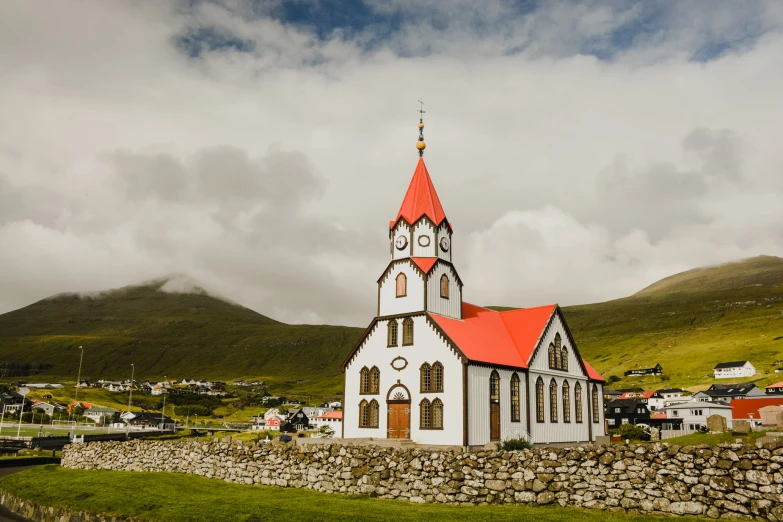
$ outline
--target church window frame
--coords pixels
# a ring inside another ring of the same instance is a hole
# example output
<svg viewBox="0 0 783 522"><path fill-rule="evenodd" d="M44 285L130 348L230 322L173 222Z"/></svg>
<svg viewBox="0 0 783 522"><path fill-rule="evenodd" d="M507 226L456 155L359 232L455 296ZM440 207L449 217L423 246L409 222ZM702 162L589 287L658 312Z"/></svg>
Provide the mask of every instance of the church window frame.
<svg viewBox="0 0 783 522"><path fill-rule="evenodd" d="M408 346L413 345L414 341L414 321L412 317L408 317L403 320L403 333L402 346Z"/></svg>
<svg viewBox="0 0 783 522"><path fill-rule="evenodd" d="M360 394L370 394L370 372L369 368L365 366L360 371Z"/></svg>
<svg viewBox="0 0 783 522"><path fill-rule="evenodd" d="M592 413L593 419L593 423L600 423L600 414L598 410L599 406L599 401L598 386L594 384L592 388L592 403L593 409Z"/></svg>
<svg viewBox="0 0 783 522"><path fill-rule="evenodd" d="M359 404L359 428L370 428L369 415L369 402L364 398Z"/></svg>
<svg viewBox="0 0 783 522"><path fill-rule="evenodd" d="M443 274L440 279L440 297L445 299L449 299L449 279L447 275Z"/></svg>
<svg viewBox="0 0 783 522"><path fill-rule="evenodd" d="M563 423L571 423L570 390L570 386L567 380L564 380L562 387L563 416Z"/></svg>
<svg viewBox="0 0 783 522"><path fill-rule="evenodd" d="M370 423L369 428L379 428L379 403L376 399L372 399L369 404L369 421Z"/></svg>
<svg viewBox="0 0 783 522"><path fill-rule="evenodd" d="M380 371L377 366L373 366L369 372L369 394L380 394Z"/></svg>
<svg viewBox="0 0 783 522"><path fill-rule="evenodd" d="M545 421L544 389L544 384L543 380L540 376L536 382L536 418L538 423L544 423Z"/></svg>
<svg viewBox="0 0 783 522"><path fill-rule="evenodd" d="M444 392L444 367L442 363L438 361L432 364L431 385L431 391L436 392Z"/></svg>
<svg viewBox="0 0 783 522"><path fill-rule="evenodd" d="M400 272L395 278L396 290L396 298L407 297L407 277L404 272Z"/></svg>
<svg viewBox="0 0 783 522"><path fill-rule="evenodd" d="M493 370L490 375L490 402L500 402L500 377L497 371Z"/></svg>
<svg viewBox="0 0 783 522"><path fill-rule="evenodd" d="M563 369L561 357L562 340L560 334L556 333L554 340L555 367L555 369Z"/></svg>
<svg viewBox="0 0 783 522"><path fill-rule="evenodd" d="M420 401L420 429L424 430L427 429L432 429L431 422L432 424L432 404L426 397Z"/></svg>
<svg viewBox="0 0 783 522"><path fill-rule="evenodd" d="M439 430L443 430L443 403L440 398L437 398L431 402L431 419L432 429Z"/></svg>
<svg viewBox="0 0 783 522"><path fill-rule="evenodd" d="M568 359L568 350L567 346L563 346L561 349L561 370L567 372L569 368Z"/></svg>
<svg viewBox="0 0 783 522"><path fill-rule="evenodd" d="M577 423L582 423L583 421L582 393L582 389L581 385L578 381L574 386L575 418Z"/></svg>
<svg viewBox="0 0 783 522"><path fill-rule="evenodd" d="M420 392L425 393L432 392L432 366L426 362L421 365L420 370Z"/></svg>
<svg viewBox="0 0 783 522"><path fill-rule="evenodd" d="M549 362L549 368L552 369L556 369L555 347L553 343L550 343L548 350Z"/></svg>
<svg viewBox="0 0 783 522"><path fill-rule="evenodd" d="M521 422L520 391L520 380L518 375L515 371L512 375L510 383L511 413L510 417L512 422Z"/></svg>
<svg viewBox="0 0 783 522"><path fill-rule="evenodd" d="M398 323L395 319L391 319L388 323L387 328L387 347L398 347Z"/></svg>
<svg viewBox="0 0 783 522"><path fill-rule="evenodd" d="M558 423L558 386L556 380L553 378L550 382L549 390L550 414L550 423Z"/></svg>

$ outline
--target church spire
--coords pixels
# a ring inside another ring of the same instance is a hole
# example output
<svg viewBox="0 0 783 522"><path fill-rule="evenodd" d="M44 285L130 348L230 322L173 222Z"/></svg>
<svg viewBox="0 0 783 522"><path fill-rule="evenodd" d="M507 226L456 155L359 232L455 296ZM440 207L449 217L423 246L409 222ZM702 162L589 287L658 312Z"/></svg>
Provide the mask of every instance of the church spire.
<svg viewBox="0 0 783 522"><path fill-rule="evenodd" d="M423 115L425 112L423 109L423 101L419 98L420 108L419 110L420 114L420 121L418 126L419 130L419 138L416 146L419 152L419 156L423 158L423 154L426 147L426 143L424 142L423 133L424 126L423 121Z"/></svg>

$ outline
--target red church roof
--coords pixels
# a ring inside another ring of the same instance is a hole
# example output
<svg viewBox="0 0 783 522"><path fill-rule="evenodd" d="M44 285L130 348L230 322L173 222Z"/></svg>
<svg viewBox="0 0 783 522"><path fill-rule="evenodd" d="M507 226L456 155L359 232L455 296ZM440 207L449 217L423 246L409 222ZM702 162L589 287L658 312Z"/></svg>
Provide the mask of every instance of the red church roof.
<svg viewBox="0 0 783 522"><path fill-rule="evenodd" d="M394 226L400 218L404 218L407 223L412 224L425 215L437 225L441 224L446 218L444 211L422 158L420 157L415 171L397 216L394 221L390 221L390 229Z"/></svg>
<svg viewBox="0 0 783 522"><path fill-rule="evenodd" d="M759 409L766 406L783 405L783 396L772 398L757 398L735 399L730 402L730 406L732 407L732 419L749 420L751 415L752 414L754 420L761 420Z"/></svg>
<svg viewBox="0 0 783 522"><path fill-rule="evenodd" d="M527 368L532 355L557 305L549 305L533 308L498 312L463 302L461 320L434 314L430 316L463 353L469 360L491 364ZM603 381L602 377L585 362L589 378L594 380Z"/></svg>
<svg viewBox="0 0 783 522"><path fill-rule="evenodd" d="M435 257L413 257L409 259L411 259L426 275L432 267L437 262L439 258Z"/></svg>

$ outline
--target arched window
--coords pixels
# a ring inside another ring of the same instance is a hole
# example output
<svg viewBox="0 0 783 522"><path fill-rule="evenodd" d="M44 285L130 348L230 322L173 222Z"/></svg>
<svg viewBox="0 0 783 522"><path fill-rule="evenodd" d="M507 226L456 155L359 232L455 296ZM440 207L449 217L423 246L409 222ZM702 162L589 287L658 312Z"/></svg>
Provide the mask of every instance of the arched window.
<svg viewBox="0 0 783 522"><path fill-rule="evenodd" d="M599 402L598 387L594 383L592 390L592 414L594 423L598 423L600 419L599 414Z"/></svg>
<svg viewBox="0 0 783 522"><path fill-rule="evenodd" d="M367 367L363 367L360 372L360 393L365 394L370 393L370 379L369 370Z"/></svg>
<svg viewBox="0 0 783 522"><path fill-rule="evenodd" d="M553 344L551 344L550 343L548 352L549 356L549 368L552 369L556 369L556 363L555 348Z"/></svg>
<svg viewBox="0 0 783 522"><path fill-rule="evenodd" d="M399 273L396 278L396 297L405 297L407 294L407 276L403 273Z"/></svg>
<svg viewBox="0 0 783 522"><path fill-rule="evenodd" d="M428 392L432 391L432 376L431 367L428 363L424 363L420 368L420 372L421 392Z"/></svg>
<svg viewBox="0 0 783 522"><path fill-rule="evenodd" d="M378 394L380 386L380 371L377 366L373 366L370 372L370 389L369 393Z"/></svg>
<svg viewBox="0 0 783 522"><path fill-rule="evenodd" d="M570 394L570 388L568 382L564 380L562 390L563 414L563 421L567 423L571 422Z"/></svg>
<svg viewBox="0 0 783 522"><path fill-rule="evenodd" d="M377 400L373 399L369 404L369 427L374 428L378 428L379 424L379 404Z"/></svg>
<svg viewBox="0 0 783 522"><path fill-rule="evenodd" d="M365 400L362 400L359 405L359 428L366 428L370 427L369 403Z"/></svg>
<svg viewBox="0 0 783 522"><path fill-rule="evenodd" d="M579 382L577 382L574 389L575 401L575 417L577 423L583 423L582 400L582 391L581 386Z"/></svg>
<svg viewBox="0 0 783 522"><path fill-rule="evenodd" d="M443 429L443 405L442 401L437 397L432 403L432 429Z"/></svg>
<svg viewBox="0 0 783 522"><path fill-rule="evenodd" d="M544 385L543 380L539 377L536 383L536 404L537 422L545 422L544 403Z"/></svg>
<svg viewBox="0 0 783 522"><path fill-rule="evenodd" d="M511 378L511 387L510 391L511 403L511 422L520 422L520 385L518 374L514 373Z"/></svg>
<svg viewBox="0 0 783 522"><path fill-rule="evenodd" d="M553 378L550 383L550 422L554 423L558 422L558 412L557 383Z"/></svg>
<svg viewBox="0 0 783 522"><path fill-rule="evenodd" d="M413 343L414 322L412 318L408 317L403 320L403 345L412 345Z"/></svg>
<svg viewBox="0 0 783 522"><path fill-rule="evenodd" d="M433 426L431 425L432 417L431 404L429 400L425 398L420 403L420 429L429 429Z"/></svg>
<svg viewBox="0 0 783 522"><path fill-rule="evenodd" d="M490 376L490 402L499 402L500 398L500 379L498 373L495 371L493 371Z"/></svg>
<svg viewBox="0 0 783 522"><path fill-rule="evenodd" d="M398 346L398 325L397 321L392 319L388 323L388 336L387 347L394 347Z"/></svg>
<svg viewBox="0 0 783 522"><path fill-rule="evenodd" d="M554 346L555 348L555 364L554 368L558 369L562 369L561 358L561 338L559 332L555 336Z"/></svg>
<svg viewBox="0 0 783 522"><path fill-rule="evenodd" d="M449 298L449 280L447 276L443 274L440 279L440 294L441 298Z"/></svg>
<svg viewBox="0 0 783 522"><path fill-rule="evenodd" d="M443 392L444 388L444 370L443 365L439 362L435 362L432 367L432 383L433 387L432 391L437 392Z"/></svg>
<svg viewBox="0 0 783 522"><path fill-rule="evenodd" d="M561 350L561 367L563 371L568 371L568 351L567 347L563 346Z"/></svg>

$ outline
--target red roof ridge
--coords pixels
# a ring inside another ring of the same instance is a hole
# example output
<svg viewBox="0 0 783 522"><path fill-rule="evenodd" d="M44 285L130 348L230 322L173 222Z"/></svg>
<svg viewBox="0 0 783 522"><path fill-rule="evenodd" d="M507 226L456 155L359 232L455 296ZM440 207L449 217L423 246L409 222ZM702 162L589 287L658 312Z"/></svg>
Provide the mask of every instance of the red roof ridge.
<svg viewBox="0 0 783 522"><path fill-rule="evenodd" d="M440 258L436 257L410 257L411 261L417 266L427 275Z"/></svg>
<svg viewBox="0 0 783 522"><path fill-rule="evenodd" d="M446 216L422 157L420 157L412 178L396 219L390 222L390 229L402 218L409 224L413 224L423 216L427 216L437 227L445 220Z"/></svg>

